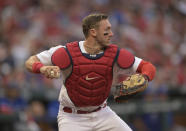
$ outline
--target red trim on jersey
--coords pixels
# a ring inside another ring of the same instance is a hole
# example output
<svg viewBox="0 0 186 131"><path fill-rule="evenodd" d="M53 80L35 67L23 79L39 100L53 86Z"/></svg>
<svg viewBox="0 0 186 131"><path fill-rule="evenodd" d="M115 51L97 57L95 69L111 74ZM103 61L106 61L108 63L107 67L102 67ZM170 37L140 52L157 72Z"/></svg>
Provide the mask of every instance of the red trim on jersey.
<svg viewBox="0 0 186 131"><path fill-rule="evenodd" d="M44 66L41 62L36 62L32 64L32 72L35 73L40 73L40 68Z"/></svg>
<svg viewBox="0 0 186 131"><path fill-rule="evenodd" d="M148 76L149 80L149 81L153 80L154 76L155 76L156 70L155 66L154 66L149 62L142 60L137 69L137 72L145 75Z"/></svg>

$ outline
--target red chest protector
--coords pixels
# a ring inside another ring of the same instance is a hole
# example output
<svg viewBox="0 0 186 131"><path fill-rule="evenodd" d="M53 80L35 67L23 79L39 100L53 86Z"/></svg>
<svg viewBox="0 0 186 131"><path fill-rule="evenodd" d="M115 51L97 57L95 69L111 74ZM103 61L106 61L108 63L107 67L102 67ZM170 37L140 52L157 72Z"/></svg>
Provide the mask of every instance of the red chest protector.
<svg viewBox="0 0 186 131"><path fill-rule="evenodd" d="M79 46L77 42L67 44L67 48L72 59L73 69L72 68L72 73L66 81L65 84L69 96L73 103L78 107L94 106L98 106L104 102L108 97L110 90L112 82L112 69L115 56L116 58L117 51L117 47L113 45L110 45L105 51L103 56L95 60L89 59L82 55Z"/></svg>
<svg viewBox="0 0 186 131"><path fill-rule="evenodd" d="M125 57L127 55L121 55L121 54L117 46L112 44L108 46L104 52L104 55L96 59L90 59L84 56L82 53L78 44L78 42L71 42L73 43L68 43L66 46L66 51L63 47L59 49L53 54L52 59L53 64L58 66L62 69L66 68L67 67L71 64L72 64L72 71L69 77L66 79L65 84L69 97L76 107L97 106L101 104L108 98L110 91L112 83L113 75L113 65L116 60L119 61L117 60L124 61L122 62L117 62L119 66L125 67L129 67L129 63L131 65L132 62L125 62L129 59L121 60L120 56L121 57ZM128 54L126 53L121 53L124 54Z"/></svg>

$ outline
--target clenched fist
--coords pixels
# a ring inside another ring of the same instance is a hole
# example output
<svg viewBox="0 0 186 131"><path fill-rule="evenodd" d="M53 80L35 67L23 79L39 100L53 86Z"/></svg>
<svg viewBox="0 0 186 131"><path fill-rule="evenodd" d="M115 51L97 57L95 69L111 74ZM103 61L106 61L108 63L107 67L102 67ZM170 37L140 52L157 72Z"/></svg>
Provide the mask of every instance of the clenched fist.
<svg viewBox="0 0 186 131"><path fill-rule="evenodd" d="M42 74L48 78L52 78L51 79L55 78L59 78L60 76L60 68L57 66L44 66L40 68L40 70L41 74Z"/></svg>

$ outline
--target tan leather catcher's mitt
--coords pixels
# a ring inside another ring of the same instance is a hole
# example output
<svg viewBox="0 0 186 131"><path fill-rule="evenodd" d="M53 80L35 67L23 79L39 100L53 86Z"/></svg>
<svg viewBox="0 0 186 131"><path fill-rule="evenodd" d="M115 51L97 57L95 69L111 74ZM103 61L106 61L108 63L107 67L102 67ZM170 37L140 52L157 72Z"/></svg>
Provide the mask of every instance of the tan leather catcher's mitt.
<svg viewBox="0 0 186 131"><path fill-rule="evenodd" d="M115 101L118 102L124 102L131 98L133 96L140 92L144 91L145 89L148 85L148 80L144 78L146 77L141 74L135 74L130 76L125 80L121 82L121 83L116 86L116 91L114 97Z"/></svg>

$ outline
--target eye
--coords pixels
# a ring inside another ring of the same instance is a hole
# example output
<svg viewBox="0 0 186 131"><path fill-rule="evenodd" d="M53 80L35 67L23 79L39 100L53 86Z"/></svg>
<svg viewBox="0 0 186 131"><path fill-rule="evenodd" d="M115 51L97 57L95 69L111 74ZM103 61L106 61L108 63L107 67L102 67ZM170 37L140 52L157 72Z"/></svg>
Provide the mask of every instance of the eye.
<svg viewBox="0 0 186 131"><path fill-rule="evenodd" d="M111 32L111 27L109 27L111 26L107 27L105 31L107 32Z"/></svg>

